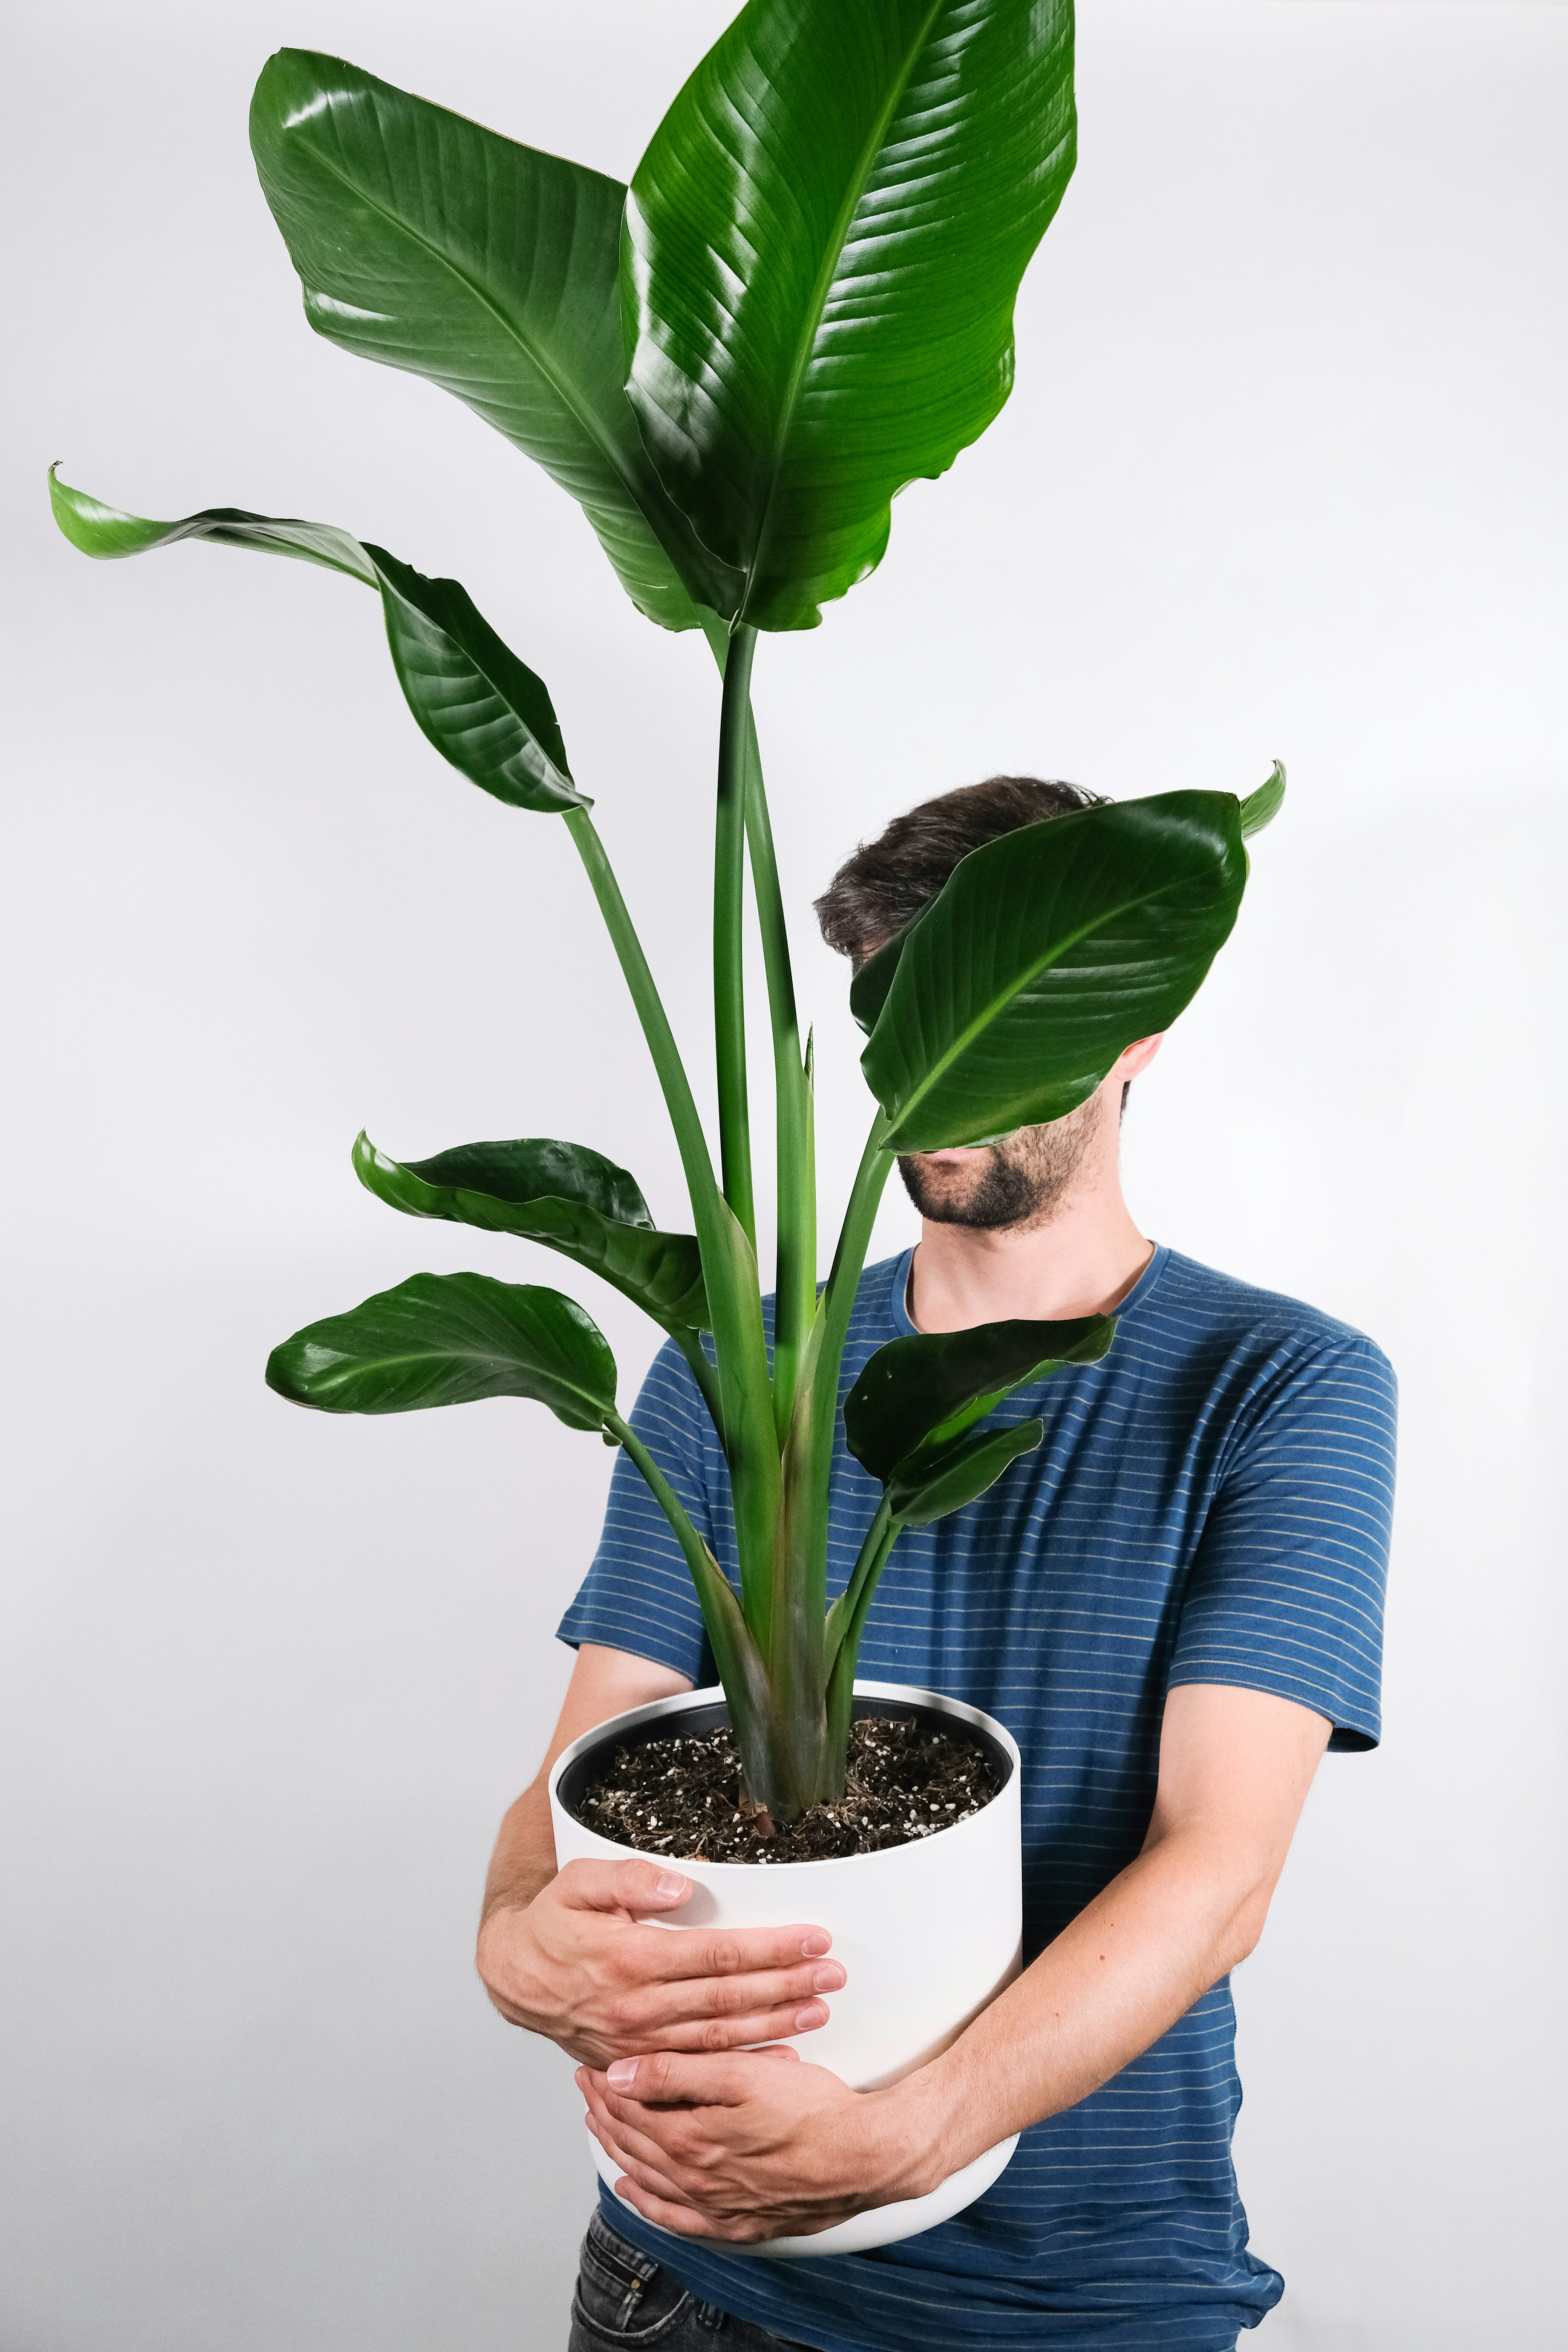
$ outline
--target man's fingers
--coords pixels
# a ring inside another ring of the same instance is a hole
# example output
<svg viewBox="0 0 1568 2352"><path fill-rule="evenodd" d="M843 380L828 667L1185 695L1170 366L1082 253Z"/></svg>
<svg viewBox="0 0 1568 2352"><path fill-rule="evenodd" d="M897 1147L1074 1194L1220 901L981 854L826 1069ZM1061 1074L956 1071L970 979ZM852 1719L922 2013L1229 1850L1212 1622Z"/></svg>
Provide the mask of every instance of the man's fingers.
<svg viewBox="0 0 1568 2352"><path fill-rule="evenodd" d="M802 1963L823 1963L831 1948L831 1938L825 1930L805 1924L783 1927L724 1931L683 1928L674 1934L652 1927L637 1939L637 1962L645 1980L671 1982L707 1979L721 1979L799 1968Z"/></svg>
<svg viewBox="0 0 1568 2352"><path fill-rule="evenodd" d="M758 2089L756 2068L768 2063L773 2053L738 2053L728 2055L691 2055L662 2051L646 2055L616 2059L605 2072L604 2081L608 2091L647 2106L678 2105L740 2105Z"/></svg>
<svg viewBox="0 0 1568 2352"><path fill-rule="evenodd" d="M821 1996L838 1992L847 1980L845 1969L834 1959L806 1961L791 1969L678 1980L646 1986L625 1994L617 2003L616 2026L619 2036L633 2048L726 2049L776 2034L807 2030L826 2017ZM713 2032L674 2039L674 2028L710 2025ZM796 2027L793 2013L808 2008L814 2012L807 2022ZM765 2015L773 2021L760 2029L755 2021Z"/></svg>
<svg viewBox="0 0 1568 2352"><path fill-rule="evenodd" d="M649 2192L674 2201L687 2202L689 2194L658 2161L656 2150L651 2160L638 2149L628 2134L617 2133L616 2126L591 2114L585 2118L588 2130L619 2170Z"/></svg>
<svg viewBox="0 0 1568 2352"><path fill-rule="evenodd" d="M784 1927L731 1931L685 1929L674 1936L655 1928L635 1937L637 1975L647 1982L669 1982L696 1979L724 1979L799 1968L802 1963L823 1962L832 1947L828 1932L807 1922ZM552 1885L559 1898L568 1908L645 1918L651 1914L674 1914L689 1899L693 1882L678 1869L649 1861L635 1860L613 1864L574 1859L562 1869Z"/></svg>
<svg viewBox="0 0 1568 2352"><path fill-rule="evenodd" d="M648 1860L610 1864L579 1859L567 1863L553 1882L560 1899L571 1908L641 1916L675 1910L689 1899L693 1884L684 1874Z"/></svg>
<svg viewBox="0 0 1568 2352"><path fill-rule="evenodd" d="M705 2209L714 2200L725 2201L721 2189L709 2175L708 2167L696 2166L629 2122L616 2117L596 2103L589 2109L588 2127L603 2147L639 2184L658 2193Z"/></svg>
<svg viewBox="0 0 1568 2352"><path fill-rule="evenodd" d="M828 2005L819 2000L747 2017L667 2025L643 2035L634 2032L623 2032L619 2039L646 2047L653 2044L686 2054L721 2054L732 2051L752 2049L763 2042L776 2047L780 2037L808 2033L821 2029L829 2021Z"/></svg>
<svg viewBox="0 0 1568 2352"><path fill-rule="evenodd" d="M614 2192L625 2203L648 2220L678 2235L721 2239L734 2242L758 2242L773 2233L755 2221L722 2221L652 2194L627 2177L616 2180Z"/></svg>
<svg viewBox="0 0 1568 2352"><path fill-rule="evenodd" d="M631 2168L659 2174L665 2192L687 2198L696 2197L703 2187L709 2166L694 2161L682 2152L679 2142L690 2134L693 2121L688 2110L649 2110L615 2096L589 2069L579 2069L576 2080L586 2103L588 2128L617 2162Z"/></svg>

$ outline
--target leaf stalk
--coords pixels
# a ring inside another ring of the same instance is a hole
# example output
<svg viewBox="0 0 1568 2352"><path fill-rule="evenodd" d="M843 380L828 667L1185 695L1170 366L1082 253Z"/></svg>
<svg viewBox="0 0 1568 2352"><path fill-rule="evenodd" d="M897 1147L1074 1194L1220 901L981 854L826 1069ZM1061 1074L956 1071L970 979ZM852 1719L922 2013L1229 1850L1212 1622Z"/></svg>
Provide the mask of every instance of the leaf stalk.
<svg viewBox="0 0 1568 2352"><path fill-rule="evenodd" d="M713 903L713 975L715 1047L722 1190L754 1252L755 1228L747 1084L743 968L743 920L746 826L751 725L750 683L756 642L756 630L741 625L731 634L725 660L719 743Z"/></svg>

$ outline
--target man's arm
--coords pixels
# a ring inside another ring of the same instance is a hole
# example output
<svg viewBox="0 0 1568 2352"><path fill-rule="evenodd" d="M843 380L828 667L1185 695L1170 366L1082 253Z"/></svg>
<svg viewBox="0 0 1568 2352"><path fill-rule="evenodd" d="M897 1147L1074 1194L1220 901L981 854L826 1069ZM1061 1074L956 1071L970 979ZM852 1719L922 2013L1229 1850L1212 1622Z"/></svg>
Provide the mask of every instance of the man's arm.
<svg viewBox="0 0 1568 2352"><path fill-rule="evenodd" d="M746 2054L701 2059L658 2053L579 2074L595 2135L626 2172L619 2192L645 2216L671 2229L742 2240L823 2228L858 2210L922 2194L1008 2135L1078 2103L1138 2055L1255 1947L1330 1727L1322 1717L1272 1695L1221 1685L1182 1685L1166 1697L1155 1808L1142 1851L942 2056L890 2090L854 2095L822 2067L771 2064Z"/></svg>
<svg viewBox="0 0 1568 2352"><path fill-rule="evenodd" d="M548 1792L552 1770L567 1746L614 1715L690 1689L688 1678L658 1663L597 1644L584 1643L579 1650L559 1717L539 1773L504 1816L487 1875L480 1923L480 1974L484 1975L485 1930L497 1911L522 1911L558 1873Z"/></svg>
<svg viewBox="0 0 1568 2352"><path fill-rule="evenodd" d="M479 1971L493 2004L509 2021L550 2037L574 2057L603 2066L628 2051L659 2048L712 2052L811 2031L826 2023L828 2012L820 1994L838 1990L847 1979L825 1931L810 1926L722 1934L640 1925L652 1914L676 1915L692 1892L689 1878L654 1859L611 1864L575 1860L558 1872L548 1796L550 1771L570 1742L619 1711L689 1689L688 1679L664 1666L603 1645L583 1644L541 1773L505 1816L488 1874L476 1956Z"/></svg>

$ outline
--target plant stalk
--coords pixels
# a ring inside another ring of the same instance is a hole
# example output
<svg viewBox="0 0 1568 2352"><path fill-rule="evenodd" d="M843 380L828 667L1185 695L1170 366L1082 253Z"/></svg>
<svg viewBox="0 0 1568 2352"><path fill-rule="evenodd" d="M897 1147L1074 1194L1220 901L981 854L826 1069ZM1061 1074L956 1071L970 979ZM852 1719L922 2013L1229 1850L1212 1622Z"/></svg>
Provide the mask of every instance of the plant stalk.
<svg viewBox="0 0 1568 2352"><path fill-rule="evenodd" d="M694 1329L683 1328L673 1333L708 1407L721 1445L724 1440L724 1421L721 1387L715 1369L710 1362L702 1346L700 1334Z"/></svg>
<svg viewBox="0 0 1568 2352"><path fill-rule="evenodd" d="M717 1192L712 1163L701 1121L662 1001L604 845L587 810L569 810L563 818L582 859L629 989L661 1088L681 1159L694 1216L700 1221Z"/></svg>
<svg viewBox="0 0 1568 2352"><path fill-rule="evenodd" d="M847 1601L853 1589L855 1597L842 1625L827 1682L826 1718L826 1785L823 1793L830 1800L842 1797L852 1716L854 1684L862 1634L882 1570L900 1532L901 1524L887 1516L885 1500L867 1540L843 1600Z"/></svg>
<svg viewBox="0 0 1568 2352"><path fill-rule="evenodd" d="M710 1647L728 1699L747 1784L754 1792L779 1787L788 1766L778 1751L777 1716L763 1658L750 1633L736 1596L655 1459L631 1427L617 1412L610 1412L604 1423L636 1465L665 1514L681 1549L697 1591Z"/></svg>
<svg viewBox="0 0 1568 2352"><path fill-rule="evenodd" d="M777 1242L773 1380L775 1430L782 1451L790 1430L802 1354L816 1308L816 1236L812 1061L809 1043L803 1059L786 923L754 723L748 718L746 826L768 991L774 1071L777 1185Z"/></svg>
<svg viewBox="0 0 1568 2352"><path fill-rule="evenodd" d="M658 1074L681 1157L699 1241L718 1360L719 1429L731 1478L746 1622L759 1636L770 1614L773 1536L779 1492L779 1461L773 1429L754 1250L718 1187L702 1125L661 999L601 840L586 811L573 810L563 816L587 872L625 975Z"/></svg>
<svg viewBox="0 0 1568 2352"><path fill-rule="evenodd" d="M713 908L714 1022L721 1176L724 1195L754 1251L755 1229L747 1087L743 971L743 910L750 732L750 683L756 642L756 630L743 625L731 633L724 668L718 762Z"/></svg>
<svg viewBox="0 0 1568 2352"><path fill-rule="evenodd" d="M890 1507L884 1493L866 1535L845 1590L827 1612L825 1628L823 1661L825 1674L830 1676L854 1616L868 1578L878 1573L898 1529L892 1528Z"/></svg>
<svg viewBox="0 0 1568 2352"><path fill-rule="evenodd" d="M825 1689L826 1548L815 1542L819 1514L817 1490L823 1484L812 1450L814 1430L805 1390L782 1458L781 1491L773 1552L770 1619L763 1646L780 1722L780 1746L788 1765L783 1815L774 1804L775 1818L795 1818L822 1798L832 1766L825 1755L826 1727Z"/></svg>
<svg viewBox="0 0 1568 2352"><path fill-rule="evenodd" d="M823 1543L826 1539L826 1464L830 1461L838 1404L838 1374L856 1296L880 1198L896 1156L886 1148L887 1121L879 1109L874 1119L853 1184L829 1277L816 1311L821 1321L820 1345L812 1375L813 1452L822 1469Z"/></svg>

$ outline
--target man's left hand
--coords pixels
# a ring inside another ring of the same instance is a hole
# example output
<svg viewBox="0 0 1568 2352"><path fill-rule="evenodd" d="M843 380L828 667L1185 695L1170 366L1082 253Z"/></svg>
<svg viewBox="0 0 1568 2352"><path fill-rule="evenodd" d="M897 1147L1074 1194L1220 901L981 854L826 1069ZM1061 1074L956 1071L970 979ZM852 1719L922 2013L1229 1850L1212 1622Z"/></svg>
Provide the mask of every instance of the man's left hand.
<svg viewBox="0 0 1568 2352"><path fill-rule="evenodd" d="M921 2194L933 2184L929 2137L916 2126L907 2084L885 2092L855 2093L827 2069L801 2062L793 2048L710 2055L663 2053L617 2061L605 2073L582 2067L575 2077L588 2102L588 2127L625 2176L615 2184L618 2194L644 2217L675 2232L742 2242L821 2231L858 2211Z"/></svg>

